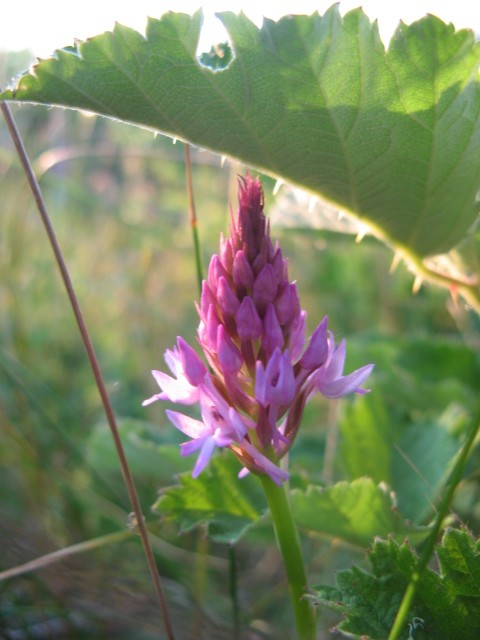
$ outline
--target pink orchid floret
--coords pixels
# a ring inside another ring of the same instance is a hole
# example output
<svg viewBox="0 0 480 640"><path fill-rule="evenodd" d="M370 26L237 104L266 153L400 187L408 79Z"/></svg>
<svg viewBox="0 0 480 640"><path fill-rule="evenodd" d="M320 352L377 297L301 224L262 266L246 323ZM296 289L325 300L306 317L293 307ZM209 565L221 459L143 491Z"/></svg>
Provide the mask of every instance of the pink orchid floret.
<svg viewBox="0 0 480 640"><path fill-rule="evenodd" d="M292 445L297 433L306 403L317 392L330 399L353 393L364 394L369 390L362 388L374 366L367 365L347 375L343 374L346 354L345 339L337 346L325 316L309 339L305 338L306 312L301 310L296 284L289 282L287 264L278 245L274 246L270 238L269 227L263 212L263 192L259 181L248 175L240 182L238 211L231 221L231 238L221 238L219 254L212 257L197 310L199 314L198 341L209 365L209 369L191 346L180 336L174 349L165 351L165 359L172 376L156 370L152 373L161 390L142 404L147 405L161 399L184 405L199 404L201 421L171 409L165 412L174 426L191 439L181 445L182 455L198 454L193 473L195 478L205 469L216 447L231 449L244 465L241 476L250 471L269 475L279 486L289 475L278 463Z"/></svg>

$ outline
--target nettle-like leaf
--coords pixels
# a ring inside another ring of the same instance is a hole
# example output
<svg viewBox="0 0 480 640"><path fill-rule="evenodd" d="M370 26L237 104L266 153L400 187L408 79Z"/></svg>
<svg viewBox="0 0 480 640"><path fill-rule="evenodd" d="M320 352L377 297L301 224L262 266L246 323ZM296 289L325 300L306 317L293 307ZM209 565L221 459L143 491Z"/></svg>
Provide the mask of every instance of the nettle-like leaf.
<svg viewBox="0 0 480 640"><path fill-rule="evenodd" d="M385 537L391 534L403 539L407 534L413 542L419 542L429 533L426 527L414 527L407 524L396 509L392 497L386 489L378 485L369 478L359 478L350 483L343 481L329 487L309 486L306 491L296 490L291 491L292 512L299 527L308 531L337 538L359 546L368 547L375 536Z"/></svg>
<svg viewBox="0 0 480 640"><path fill-rule="evenodd" d="M480 636L480 542L475 540L467 531L448 529L437 549L440 568L439 573L430 569L425 570L418 581L416 595L410 611L409 623L411 627L405 629L405 639L410 630L415 640L429 639L438 640L477 640ZM343 614L345 618L337 628L349 637L382 640L387 638L406 588L418 562L415 552L405 543L399 545L392 540L380 541L375 542L369 555L371 574L357 567L337 573L336 587L322 585L316 588L313 601Z"/></svg>
<svg viewBox="0 0 480 640"><path fill-rule="evenodd" d="M202 15L166 14L161 20L149 19L145 37L123 25L78 45L57 51L54 58L39 62L32 72L21 77L15 89L2 93L0 98L84 109L157 130L231 157L318 194L365 220L385 239L421 257L446 251L463 238L477 217L476 194L480 185L480 98L478 72L479 49L470 30L458 31L431 15L409 26L400 24L386 52L376 28L359 8L342 17L335 5L322 16L287 16L276 22L265 20L260 30L242 14L224 13L219 15L230 35L235 59L225 70L215 72L197 62L196 53Z"/></svg>
<svg viewBox="0 0 480 640"><path fill-rule="evenodd" d="M179 477L179 484L162 490L161 494L153 508L161 514L164 519L176 523L181 533L185 533L201 525L206 525L209 536L215 541L233 544L239 540L244 534L261 516L265 510L266 506L260 483L255 477L238 478L240 466L229 454L216 456L212 459L207 469L196 479L192 478L191 473L182 473Z"/></svg>

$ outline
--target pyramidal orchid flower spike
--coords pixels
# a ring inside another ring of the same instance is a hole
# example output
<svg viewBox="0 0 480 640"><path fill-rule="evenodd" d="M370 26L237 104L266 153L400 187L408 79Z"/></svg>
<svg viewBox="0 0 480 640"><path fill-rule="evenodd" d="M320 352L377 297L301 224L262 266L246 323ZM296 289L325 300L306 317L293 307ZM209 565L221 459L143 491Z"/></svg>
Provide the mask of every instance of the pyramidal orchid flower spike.
<svg viewBox="0 0 480 640"><path fill-rule="evenodd" d="M306 403L317 392L328 398L337 398L352 393L367 393L362 387L374 365L367 365L347 375L343 374L346 351L345 340L336 346L332 332L328 330L326 316L318 325L309 339L305 338L306 312L301 309L296 284L288 279L287 260L283 258L281 249L271 241L268 223L263 212L264 200L260 182L247 174L239 183L239 205L236 215L231 214L231 238L221 238L219 254L212 257L198 308L199 318L198 341L208 363L210 370L189 344L179 337L173 350L166 350L165 359L172 376L157 370L152 373L162 392L142 403L147 405L160 399L186 405L199 404L201 421L175 411L167 410L167 416L174 426L191 439L182 445L182 455L199 454L192 474L195 478L203 471L216 447L228 447L244 465L241 475L250 472L267 475L280 486L289 476L278 464L294 442Z"/></svg>

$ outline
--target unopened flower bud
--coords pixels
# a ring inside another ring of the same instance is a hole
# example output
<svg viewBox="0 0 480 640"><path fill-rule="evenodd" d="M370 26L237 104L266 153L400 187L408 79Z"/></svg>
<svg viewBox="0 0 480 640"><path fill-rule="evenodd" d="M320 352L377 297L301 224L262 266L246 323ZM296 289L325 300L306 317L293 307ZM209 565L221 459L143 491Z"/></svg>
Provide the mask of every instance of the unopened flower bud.
<svg viewBox="0 0 480 640"><path fill-rule="evenodd" d="M246 290L252 287L254 280L254 274L243 250L240 250L236 252L233 263L233 279L234 283L237 288Z"/></svg>
<svg viewBox="0 0 480 640"><path fill-rule="evenodd" d="M215 291L217 289L220 277L229 277L219 258L217 255L214 255L211 260L209 265L208 272L208 281L212 290Z"/></svg>
<svg viewBox="0 0 480 640"><path fill-rule="evenodd" d="M281 326L289 325L300 312L300 306L295 283L290 283L286 280L282 285L274 304L278 320Z"/></svg>
<svg viewBox="0 0 480 640"><path fill-rule="evenodd" d="M310 342L301 359L300 364L303 369L312 370L316 369L326 362L328 355L327 321L327 317L326 316L314 331L311 337Z"/></svg>
<svg viewBox="0 0 480 640"><path fill-rule="evenodd" d="M187 379L191 385L196 386L202 383L207 373L206 367L194 350L182 337L178 337L177 342L183 371Z"/></svg>
<svg viewBox="0 0 480 640"><path fill-rule="evenodd" d="M243 364L243 360L240 352L226 332L224 326L220 324L217 331L217 348L218 358L223 370L227 374L232 374L237 373Z"/></svg>
<svg viewBox="0 0 480 640"><path fill-rule="evenodd" d="M257 276L253 285L253 300L259 309L264 309L270 303L274 301L277 294L278 285L275 280L274 272L271 264L266 264Z"/></svg>
<svg viewBox="0 0 480 640"><path fill-rule="evenodd" d="M237 332L241 340L253 340L259 338L262 333L262 323L252 299L248 296L243 298L243 299L235 316Z"/></svg>
<svg viewBox="0 0 480 640"><path fill-rule="evenodd" d="M217 296L218 301L224 314L230 316L234 316L240 305L240 303L237 297L233 291L226 277L221 276L218 283Z"/></svg>
<svg viewBox="0 0 480 640"><path fill-rule="evenodd" d="M270 356L275 350L275 349L283 347L284 343L284 337L275 312L274 306L270 304L267 309L264 320L264 328L262 340L262 345L267 355Z"/></svg>

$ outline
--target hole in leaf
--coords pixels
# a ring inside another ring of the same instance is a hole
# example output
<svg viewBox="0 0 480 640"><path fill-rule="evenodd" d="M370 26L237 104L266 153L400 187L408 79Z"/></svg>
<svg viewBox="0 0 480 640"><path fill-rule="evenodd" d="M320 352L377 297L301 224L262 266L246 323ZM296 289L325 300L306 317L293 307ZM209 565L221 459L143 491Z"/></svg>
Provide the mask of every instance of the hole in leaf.
<svg viewBox="0 0 480 640"><path fill-rule="evenodd" d="M231 48L227 42L223 42L212 46L209 52L202 53L198 58L201 65L211 69L211 70L216 71L222 70L229 66L233 57L233 53Z"/></svg>
<svg viewBox="0 0 480 640"><path fill-rule="evenodd" d="M197 59L201 65L208 68L213 71L221 71L227 68L232 62L234 55L228 32L218 18L213 15L209 15L205 13L204 20L197 49Z"/></svg>

